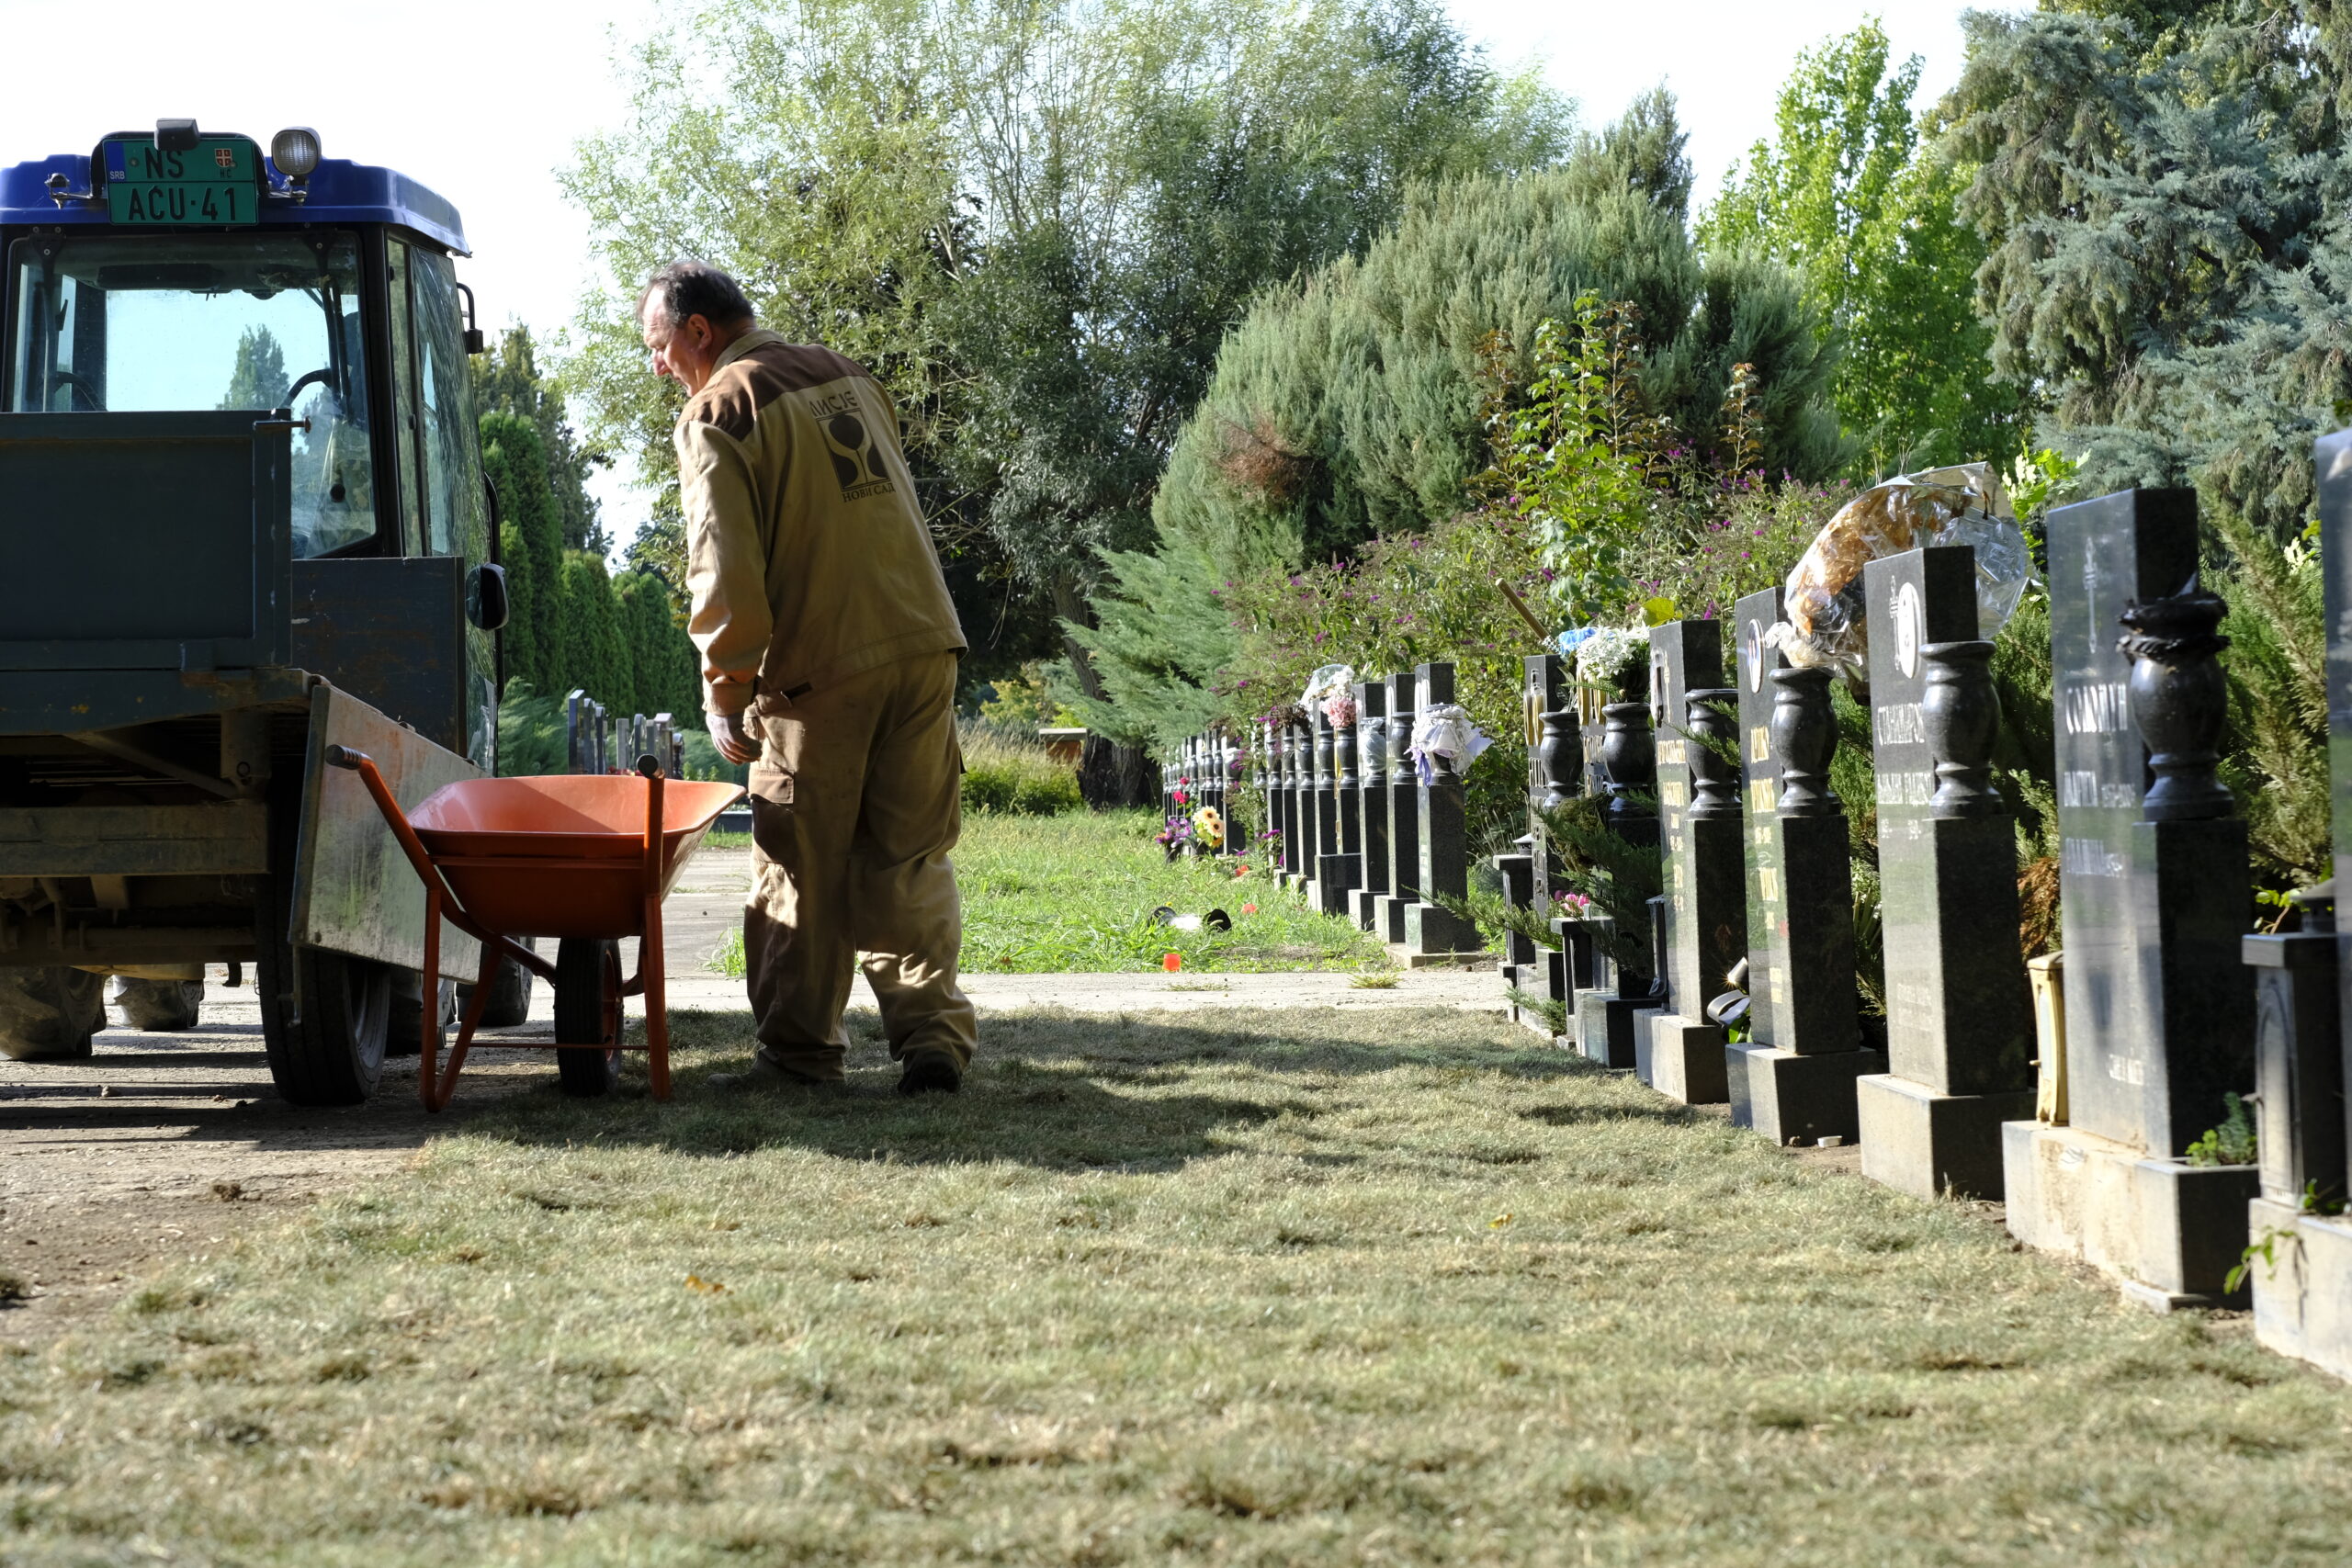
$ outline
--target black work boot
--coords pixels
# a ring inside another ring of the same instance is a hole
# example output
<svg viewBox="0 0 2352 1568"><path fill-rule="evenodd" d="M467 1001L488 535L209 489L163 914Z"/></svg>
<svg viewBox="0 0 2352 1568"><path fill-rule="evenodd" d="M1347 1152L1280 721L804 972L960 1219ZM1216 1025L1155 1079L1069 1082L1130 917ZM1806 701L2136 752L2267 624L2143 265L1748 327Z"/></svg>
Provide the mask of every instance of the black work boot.
<svg viewBox="0 0 2352 1568"><path fill-rule="evenodd" d="M929 1093L956 1093L960 1088L962 1071L953 1056L944 1052L925 1052L907 1055L897 1089L900 1095L914 1096Z"/></svg>

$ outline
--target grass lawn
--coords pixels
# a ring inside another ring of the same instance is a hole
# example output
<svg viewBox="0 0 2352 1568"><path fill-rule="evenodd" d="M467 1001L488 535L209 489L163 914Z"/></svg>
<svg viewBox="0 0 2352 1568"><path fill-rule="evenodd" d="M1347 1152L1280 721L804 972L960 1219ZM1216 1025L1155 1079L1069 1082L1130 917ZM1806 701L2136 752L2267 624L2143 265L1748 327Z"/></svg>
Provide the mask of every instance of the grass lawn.
<svg viewBox="0 0 2352 1568"><path fill-rule="evenodd" d="M481 1102L396 1185L327 1199L300 1222L151 1281L113 1319L0 1356L0 1551L6 1562L470 1563L2319 1563L2352 1556L2352 1390L2257 1350L2237 1323L2143 1315L2068 1268L2017 1251L1980 1211L1917 1201L1798 1160L1490 1021L1450 1012L1224 1011L1113 1019L1036 1014L988 1019L982 1065L959 1099L901 1102L865 1018L846 1095L746 1104L710 1099L702 1076L744 1055L742 1015L686 1017L679 1099L572 1103L548 1089Z"/></svg>
<svg viewBox="0 0 2352 1568"><path fill-rule="evenodd" d="M963 969L1012 973L1145 971L1161 969L1166 953L1180 953L1186 971L1385 970L1389 964L1385 947L1347 921L1314 912L1260 874L1236 882L1233 861L1167 861L1151 838L1161 819L1148 810L1033 816L967 812L954 860L964 901ZM1150 922L1150 912L1162 904L1192 915L1223 908L1235 922L1231 931L1180 931ZM737 932L713 958L711 967L733 976L742 972L741 938Z"/></svg>

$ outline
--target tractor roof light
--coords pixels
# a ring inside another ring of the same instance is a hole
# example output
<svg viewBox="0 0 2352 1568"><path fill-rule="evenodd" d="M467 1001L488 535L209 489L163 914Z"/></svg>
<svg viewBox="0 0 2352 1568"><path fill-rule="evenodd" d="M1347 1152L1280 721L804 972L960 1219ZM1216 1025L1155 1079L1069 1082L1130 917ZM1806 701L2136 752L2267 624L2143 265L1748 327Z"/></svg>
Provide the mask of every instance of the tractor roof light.
<svg viewBox="0 0 2352 1568"><path fill-rule="evenodd" d="M279 171L299 186L316 169L321 162L321 141L317 132L309 127L288 127L276 133L270 144L270 160Z"/></svg>

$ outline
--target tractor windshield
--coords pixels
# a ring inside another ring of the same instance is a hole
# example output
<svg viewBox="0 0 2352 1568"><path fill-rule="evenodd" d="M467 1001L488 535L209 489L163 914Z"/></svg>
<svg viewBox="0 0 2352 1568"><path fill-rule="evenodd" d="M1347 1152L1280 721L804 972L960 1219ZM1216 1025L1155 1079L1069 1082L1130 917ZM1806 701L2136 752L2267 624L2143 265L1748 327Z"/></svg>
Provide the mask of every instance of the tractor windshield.
<svg viewBox="0 0 2352 1568"><path fill-rule="evenodd" d="M311 427L294 435L292 485L293 553L298 557L326 556L376 536L356 239L346 232L93 237L44 235L19 240L12 249L15 351L5 407L17 412L133 412L292 408Z"/></svg>

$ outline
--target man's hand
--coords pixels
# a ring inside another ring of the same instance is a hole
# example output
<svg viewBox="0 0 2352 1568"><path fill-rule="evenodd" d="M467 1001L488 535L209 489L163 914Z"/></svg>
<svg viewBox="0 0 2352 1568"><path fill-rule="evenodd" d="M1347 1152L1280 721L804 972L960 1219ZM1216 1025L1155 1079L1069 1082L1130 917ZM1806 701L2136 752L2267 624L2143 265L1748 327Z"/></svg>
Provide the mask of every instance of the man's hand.
<svg viewBox="0 0 2352 1568"><path fill-rule="evenodd" d="M760 757L761 746L744 721L744 716L708 712L707 716L707 728L718 750L729 762L740 765L749 764Z"/></svg>

